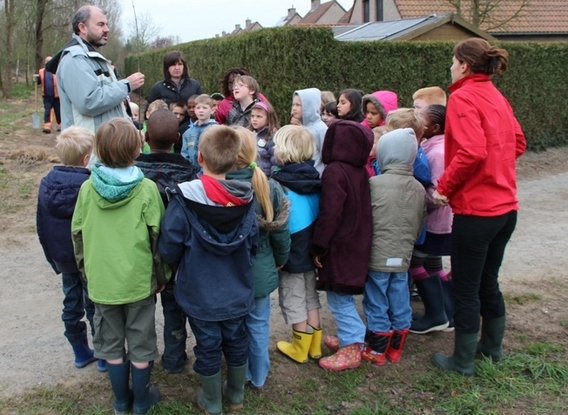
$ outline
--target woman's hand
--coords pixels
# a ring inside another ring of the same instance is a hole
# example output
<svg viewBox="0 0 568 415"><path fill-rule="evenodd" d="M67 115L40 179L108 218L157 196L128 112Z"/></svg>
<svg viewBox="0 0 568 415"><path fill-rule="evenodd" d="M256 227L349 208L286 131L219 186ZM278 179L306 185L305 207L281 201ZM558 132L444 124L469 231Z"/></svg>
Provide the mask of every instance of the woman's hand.
<svg viewBox="0 0 568 415"><path fill-rule="evenodd" d="M433 201L436 205L441 206L447 206L449 202L449 200L446 196L442 195L441 195L436 189L432 195Z"/></svg>

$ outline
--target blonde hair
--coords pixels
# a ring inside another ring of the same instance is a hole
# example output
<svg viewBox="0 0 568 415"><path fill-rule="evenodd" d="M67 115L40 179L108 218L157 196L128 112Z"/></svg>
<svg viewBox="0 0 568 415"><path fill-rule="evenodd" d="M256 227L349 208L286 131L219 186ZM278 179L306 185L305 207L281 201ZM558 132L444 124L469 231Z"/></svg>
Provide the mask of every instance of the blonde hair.
<svg viewBox="0 0 568 415"><path fill-rule="evenodd" d="M384 126L379 126L372 128L373 133L374 137L374 143L377 143L381 136L385 134L387 131L387 127L383 125Z"/></svg>
<svg viewBox="0 0 568 415"><path fill-rule="evenodd" d="M158 109L168 109L168 105L167 104L164 100L159 99L150 103L147 108L148 116L154 111Z"/></svg>
<svg viewBox="0 0 568 415"><path fill-rule="evenodd" d="M132 113L137 112L135 113L139 114L139 107L136 103L132 102L129 102L129 105Z"/></svg>
<svg viewBox="0 0 568 415"><path fill-rule="evenodd" d="M62 164L69 166L82 166L82 161L85 156L91 153L95 136L93 132L87 128L75 126L71 126L60 133L56 140L55 150L60 159Z"/></svg>
<svg viewBox="0 0 568 415"><path fill-rule="evenodd" d="M425 122L421 115L411 108L401 108L391 111L387 116L385 122L388 131L404 128L409 128L413 129L417 138L423 137L424 132Z"/></svg>
<svg viewBox="0 0 568 415"><path fill-rule="evenodd" d="M443 89L437 86L432 86L419 89L413 94L412 99L414 100L421 99L425 101L427 105L433 105L433 104L446 106L447 100L446 94Z"/></svg>
<svg viewBox="0 0 568 415"><path fill-rule="evenodd" d="M196 97L195 100L195 104L207 104L211 109L214 105L215 104L212 98L207 94L202 94Z"/></svg>
<svg viewBox="0 0 568 415"><path fill-rule="evenodd" d="M227 126L221 125L214 125L206 128L200 137L199 148L199 152L208 168L213 174L223 174L231 170L235 164L241 147L241 139L235 130Z"/></svg>
<svg viewBox="0 0 568 415"><path fill-rule="evenodd" d="M100 125L95 136L94 145L94 150L96 155L105 166L115 168L122 168L132 166L136 158L140 153L140 134L131 121L123 118L114 118Z"/></svg>
<svg viewBox="0 0 568 415"><path fill-rule="evenodd" d="M257 199L262 208L266 221L271 222L274 218L274 208L270 196L270 188L268 180L264 172L256 164L258 156L257 149L257 142L253 133L249 130L240 126L235 126L234 128L241 140L241 148L237 158L236 167L240 169L245 168L249 168L253 170L253 174L251 182Z"/></svg>
<svg viewBox="0 0 568 415"><path fill-rule="evenodd" d="M277 159L280 164L295 163L303 162L312 159L315 152L315 140L311 132L306 128L302 126L291 125L287 125L279 129L274 138L275 146L274 150Z"/></svg>
<svg viewBox="0 0 568 415"><path fill-rule="evenodd" d="M337 100L333 92L328 90L323 90L325 91L321 91L321 107L323 110L323 107L327 104L331 102L336 102Z"/></svg>

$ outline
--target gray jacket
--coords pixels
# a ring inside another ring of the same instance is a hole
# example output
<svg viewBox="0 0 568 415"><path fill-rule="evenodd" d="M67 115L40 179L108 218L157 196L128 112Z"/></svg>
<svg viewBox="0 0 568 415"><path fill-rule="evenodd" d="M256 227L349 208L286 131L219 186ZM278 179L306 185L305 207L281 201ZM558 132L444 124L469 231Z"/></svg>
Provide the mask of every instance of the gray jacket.
<svg viewBox="0 0 568 415"><path fill-rule="evenodd" d="M56 73L59 91L61 108L62 129L75 125L84 127L96 132L100 124L112 118L119 117L123 118L127 117L123 102L130 90L130 83L126 80L118 81L111 66L111 62L96 51L90 51L80 37L74 34L73 37L79 44L71 46L64 50Z"/></svg>
<svg viewBox="0 0 568 415"><path fill-rule="evenodd" d="M293 93L299 96L302 104L302 125L310 131L314 137L316 150L313 159L315 162L315 167L321 175L325 167L321 159L321 151L325 135L327 131L327 126L321 119L320 113L321 99L321 91L316 88L307 88L309 89L298 90Z"/></svg>
<svg viewBox="0 0 568 415"><path fill-rule="evenodd" d="M393 131L382 136L377 145L377 157L382 167L382 174L371 178L370 182L373 222L373 239L369 269L373 271L388 272L404 272L408 270L414 245L424 225L426 216L426 193L424 187L414 178L412 165L416 156L417 142L413 129L406 128Z"/></svg>

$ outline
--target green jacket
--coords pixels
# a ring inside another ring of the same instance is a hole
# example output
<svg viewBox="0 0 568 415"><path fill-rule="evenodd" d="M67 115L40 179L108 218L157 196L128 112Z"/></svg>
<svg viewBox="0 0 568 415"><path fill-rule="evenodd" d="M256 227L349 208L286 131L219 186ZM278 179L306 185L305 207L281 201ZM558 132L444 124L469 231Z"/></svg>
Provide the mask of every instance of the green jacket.
<svg viewBox="0 0 568 415"><path fill-rule="evenodd" d="M278 287L278 271L276 267L284 265L288 260L290 248L290 233L288 223L290 203L284 194L280 184L273 180L269 180L270 190L270 198L273 204L275 214L272 222L267 222L264 218L261 207L255 195L255 206L259 227L259 247L252 264L254 280L255 298L260 298L268 295ZM251 182L253 170L246 168L228 172L226 178Z"/></svg>
<svg viewBox="0 0 568 415"><path fill-rule="evenodd" d="M95 303L115 305L132 303L148 297L154 293L159 285L163 285L169 279L170 271L163 263L157 249L160 222L164 212L164 206L155 183L145 178L139 181L126 196L113 202L99 195L92 177L81 186L72 222L72 235L78 268L82 272L88 283L89 296Z"/></svg>

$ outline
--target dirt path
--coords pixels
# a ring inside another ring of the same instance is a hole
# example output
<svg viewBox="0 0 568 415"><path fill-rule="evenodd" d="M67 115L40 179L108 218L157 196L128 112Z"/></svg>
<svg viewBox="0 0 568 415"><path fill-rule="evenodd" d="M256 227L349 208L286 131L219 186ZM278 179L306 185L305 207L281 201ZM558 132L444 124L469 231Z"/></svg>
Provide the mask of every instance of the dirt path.
<svg viewBox="0 0 568 415"><path fill-rule="evenodd" d="M14 396L31 387L59 383L73 384L104 375L98 373L94 364L82 370L73 368L71 349L63 335L63 326L60 318L62 297L60 278L54 274L44 258L35 233L33 216L35 200L29 200L27 207L4 217L0 230L0 279L5 287L0 293L0 314L2 318L0 335L0 396ZM501 275L503 290L520 295L526 293L539 293L548 298L562 297L565 293L556 291L555 280L566 277L568 262L565 249L568 230L568 149L560 149L546 155L529 155L519 167L520 176L519 193L521 208L517 229L509 245ZM530 336L531 330L550 331L558 336L566 335L555 321L568 321L568 309L559 305L548 307L545 302L535 307L534 315L510 315L514 325L523 325L522 330ZM273 301L273 340L287 338L289 329L284 323L277 306L277 301ZM162 330L161 310L158 306L158 332L160 337ZM330 317L324 306L323 317L325 322ZM32 179L36 187L41 171ZM46 172L51 166L47 164L41 169Z"/></svg>

